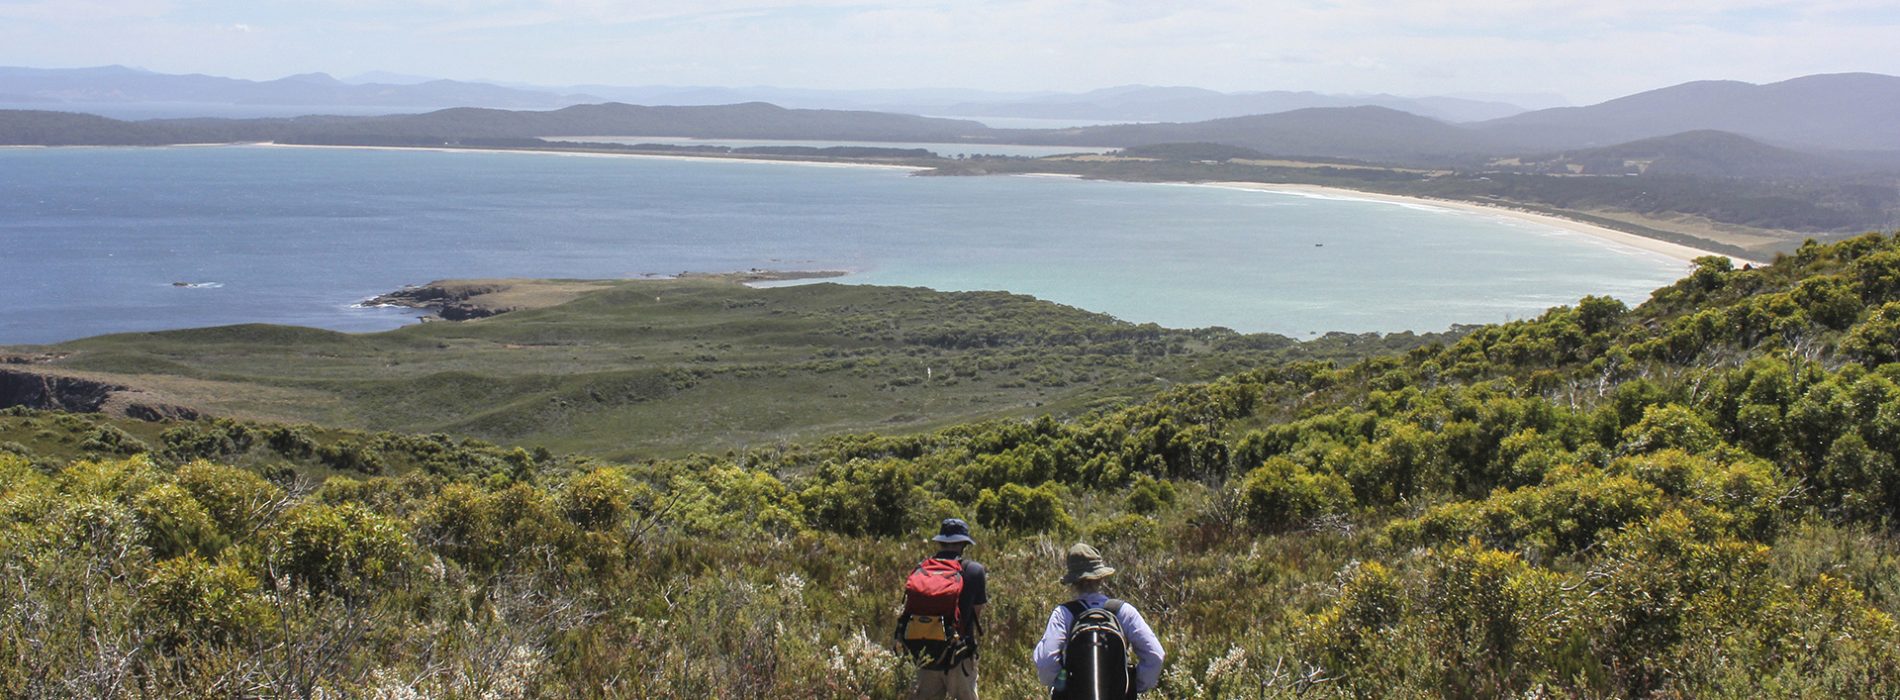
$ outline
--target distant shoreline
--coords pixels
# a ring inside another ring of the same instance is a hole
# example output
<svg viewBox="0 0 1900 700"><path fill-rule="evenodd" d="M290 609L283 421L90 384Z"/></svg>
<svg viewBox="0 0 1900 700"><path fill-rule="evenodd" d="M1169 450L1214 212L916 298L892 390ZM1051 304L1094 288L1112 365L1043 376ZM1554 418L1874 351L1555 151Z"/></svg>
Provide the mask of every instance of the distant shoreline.
<svg viewBox="0 0 1900 700"><path fill-rule="evenodd" d="M1661 255L1689 263L1700 257L1711 256L1726 257L1738 263L1762 265L1761 261L1745 259L1726 253L1705 250L1673 242L1621 231L1574 219L1516 208L1506 205L1491 205L1468 201L1397 195L1318 185L1245 182L1208 182L1188 184L1221 188L1421 206L1510 219L1548 226L1594 238L1602 241Z"/></svg>
<svg viewBox="0 0 1900 700"><path fill-rule="evenodd" d="M1469 201L1389 194L1341 187L1290 183L1268 183L1245 181L1164 181L1144 184L1185 185L1432 207L1505 218L1543 225L1586 236L1603 244L1632 248L1664 256L1687 263L1704 256L1726 257L1740 264L1765 265L1765 261L1747 259L1728 253L1712 251L1610 228L1576 219L1518 208L1506 204L1492 205ZM265 143L232 144L282 148L340 149L443 152L516 153L581 157L634 158L686 161L723 161L773 163L804 166L889 169L917 172L933 168L912 165L766 157L747 155L621 153L609 151L564 149L325 145ZM1073 173L1020 173L1015 176L1090 179Z"/></svg>
<svg viewBox="0 0 1900 700"><path fill-rule="evenodd" d="M755 163L772 163L805 166L888 169L913 171L932 170L926 166L829 160L815 160L744 155L635 153L580 149L446 147L303 144L287 144L270 142L229 145L275 148L314 149L332 149L458 153L525 154L579 157L628 158L685 161L721 161Z"/></svg>

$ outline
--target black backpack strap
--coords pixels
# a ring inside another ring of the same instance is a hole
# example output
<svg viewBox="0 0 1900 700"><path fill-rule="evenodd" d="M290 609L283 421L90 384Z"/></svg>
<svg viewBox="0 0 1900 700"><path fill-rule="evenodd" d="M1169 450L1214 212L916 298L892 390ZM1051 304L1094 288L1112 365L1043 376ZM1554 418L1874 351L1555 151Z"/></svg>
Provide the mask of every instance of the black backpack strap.
<svg viewBox="0 0 1900 700"><path fill-rule="evenodd" d="M1075 620L1081 616L1088 608L1085 602L1078 599L1063 603L1062 607L1068 610L1071 615L1071 625L1073 625Z"/></svg>
<svg viewBox="0 0 1900 700"><path fill-rule="evenodd" d="M1070 614L1071 618L1068 624L1069 631L1065 633L1065 639L1064 644L1066 645L1068 636L1072 631L1080 616L1088 609L1086 603L1078 599L1061 604L1060 607L1067 610Z"/></svg>
<svg viewBox="0 0 1900 700"><path fill-rule="evenodd" d="M1116 616L1118 626L1120 623L1120 610L1126 606L1126 602L1119 599L1108 599L1102 607ZM1137 660L1132 648L1132 640L1127 639L1125 630L1122 639L1127 650L1126 659L1129 667L1134 667ZM1130 679L1130 698L1134 698L1133 684L1133 678L1131 674Z"/></svg>

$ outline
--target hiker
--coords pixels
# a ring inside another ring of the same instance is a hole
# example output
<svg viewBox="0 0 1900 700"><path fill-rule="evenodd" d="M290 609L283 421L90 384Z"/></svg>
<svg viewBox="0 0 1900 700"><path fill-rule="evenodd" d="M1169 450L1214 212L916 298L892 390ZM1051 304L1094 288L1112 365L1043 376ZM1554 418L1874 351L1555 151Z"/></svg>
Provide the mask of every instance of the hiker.
<svg viewBox="0 0 1900 700"><path fill-rule="evenodd" d="M920 665L909 697L913 700L976 700L979 617L987 602L986 570L980 563L964 558L964 550L975 543L964 520L954 518L943 520L939 532L933 539L939 551L922 561L907 578L905 610L899 619L895 642L903 651Z"/></svg>
<svg viewBox="0 0 1900 700"><path fill-rule="evenodd" d="M1051 688L1054 699L1124 700L1155 688L1166 656L1157 637L1134 606L1107 596L1103 591L1105 581L1117 571L1105 564L1097 549L1079 542L1067 551L1067 573L1060 581L1071 586L1076 599L1058 606L1052 612L1044 634L1034 650L1032 658L1040 681Z"/></svg>

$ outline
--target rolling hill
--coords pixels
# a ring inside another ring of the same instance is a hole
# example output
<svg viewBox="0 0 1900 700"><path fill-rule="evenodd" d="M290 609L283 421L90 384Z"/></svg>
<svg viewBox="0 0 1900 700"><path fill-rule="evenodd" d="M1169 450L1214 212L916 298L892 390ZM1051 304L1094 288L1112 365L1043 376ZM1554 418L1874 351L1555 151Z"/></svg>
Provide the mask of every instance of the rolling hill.
<svg viewBox="0 0 1900 700"><path fill-rule="evenodd" d="M51 408L95 407L126 391L151 413L248 417L355 428L449 433L619 458L645 457L822 436L865 425L910 432L951 421L1046 412L1068 414L1148 396L1172 383L1204 380L1246 364L1284 357L1356 357L1377 350L1401 349L1448 334L1332 337L1301 343L1274 335L1242 335L1226 329L1179 331L1140 325L1028 297L997 292L943 293L920 289L823 284L756 290L730 280L608 281L578 288L519 281L453 285L557 302L469 322L419 324L380 334L353 335L313 329L258 325L102 336L0 357L0 407L15 403ZM72 387L83 398L66 402L47 382Z"/></svg>
<svg viewBox="0 0 1900 700"><path fill-rule="evenodd" d="M600 100L590 96L511 88L484 83L444 80L395 83L347 83L322 73L308 73L263 82L198 74L185 75L165 74L114 65L94 68L58 69L0 67L0 93L21 101L54 105L62 103L109 104L161 103L306 106L313 108L357 106L411 110L460 106L476 106L517 109L547 109Z"/></svg>
<svg viewBox="0 0 1900 700"><path fill-rule="evenodd" d="M824 110L793 110L762 103L713 106L655 107L611 103L575 106L551 111L515 111L478 108L454 108L419 114L371 117L317 116L280 119L165 119L128 122L75 113L0 109L0 145L126 145L271 141L300 142L437 144L468 139L533 139L545 136L649 136L898 141L965 141L988 131L978 122L875 112Z"/></svg>
<svg viewBox="0 0 1900 700"><path fill-rule="evenodd" d="M1143 146L1170 143L1206 142L1238 146L1278 156L1309 156L1400 163L1428 163L1465 162L1483 154L1498 152L1498 147L1478 132L1385 107L1305 108L1288 112L1187 123L1133 124L1054 130L1026 130L998 131L994 137L1014 142L1083 145Z"/></svg>
<svg viewBox="0 0 1900 700"><path fill-rule="evenodd" d="M1808 76L1765 85L1731 81L1701 81L1653 90L1589 106L1541 110L1476 124L1473 128L1516 147L1537 150L1601 146L1698 130L1728 131L1771 143L1809 150L1900 150L1900 77L1863 73Z"/></svg>
<svg viewBox="0 0 1900 700"><path fill-rule="evenodd" d="M1136 85L1098 90L1077 94L1064 94L1009 101L965 102L938 109L930 113L952 116L1009 117L1060 119L1113 120L1135 122L1187 122L1276 113L1315 108L1371 106L1383 107L1449 122L1466 122L1494 119L1521 113L1525 109L1500 102L1443 97L1408 98L1389 95L1335 95L1306 91L1270 91L1229 93L1190 87L1161 87Z"/></svg>
<svg viewBox="0 0 1900 700"><path fill-rule="evenodd" d="M1797 179L1844 177L1882 171L1877 165L1770 146L1744 136L1723 131L1701 130L1641 140L1599 148L1588 148L1522 158L1523 162L1549 172L1575 172L1588 174L1679 175L1727 178Z"/></svg>

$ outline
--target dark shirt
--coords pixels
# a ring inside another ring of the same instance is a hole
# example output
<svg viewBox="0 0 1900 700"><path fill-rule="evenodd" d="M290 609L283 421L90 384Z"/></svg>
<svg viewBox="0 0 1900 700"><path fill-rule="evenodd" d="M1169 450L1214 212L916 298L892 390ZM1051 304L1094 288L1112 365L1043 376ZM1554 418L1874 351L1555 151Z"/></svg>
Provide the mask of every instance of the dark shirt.
<svg viewBox="0 0 1900 700"><path fill-rule="evenodd" d="M984 566L974 560L962 559L962 571L963 587L959 603L960 631L965 637L974 641L977 637L975 630L980 630L977 620L976 606L987 604L986 570ZM953 551L940 551L932 558L943 559L960 559L960 554Z"/></svg>

